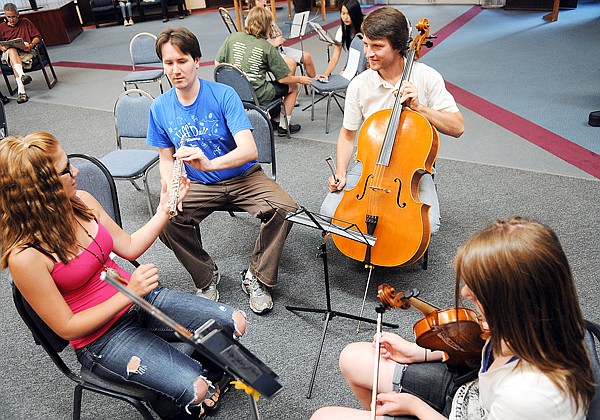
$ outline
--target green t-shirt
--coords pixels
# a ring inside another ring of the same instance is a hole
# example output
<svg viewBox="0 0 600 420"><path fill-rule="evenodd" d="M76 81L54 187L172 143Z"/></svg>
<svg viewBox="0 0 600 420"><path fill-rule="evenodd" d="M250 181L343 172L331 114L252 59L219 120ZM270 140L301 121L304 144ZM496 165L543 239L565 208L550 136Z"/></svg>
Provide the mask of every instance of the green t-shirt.
<svg viewBox="0 0 600 420"><path fill-rule="evenodd" d="M275 97L275 88L266 78L267 72L272 73L276 80L280 80L290 74L290 70L278 51L264 39L260 39L243 32L234 32L228 36L216 55L215 60L220 63L228 63L235 66L245 73L254 88L259 101L262 105L269 102Z"/></svg>

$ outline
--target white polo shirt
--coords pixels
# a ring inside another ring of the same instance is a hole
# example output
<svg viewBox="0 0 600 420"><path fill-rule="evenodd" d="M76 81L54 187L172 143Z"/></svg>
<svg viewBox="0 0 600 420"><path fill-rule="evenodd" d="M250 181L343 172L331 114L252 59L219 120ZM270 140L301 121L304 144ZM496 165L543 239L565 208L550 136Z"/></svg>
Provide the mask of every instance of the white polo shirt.
<svg viewBox="0 0 600 420"><path fill-rule="evenodd" d="M347 89L344 111L343 127L351 131L357 131L365 118L380 110L393 108L396 97L392 93L399 88L400 81L395 86L387 82L375 71L368 69L352 79ZM442 112L458 112L459 110L453 97L446 89L444 81L439 72L423 63L414 62L409 81L416 85L419 93L419 103Z"/></svg>

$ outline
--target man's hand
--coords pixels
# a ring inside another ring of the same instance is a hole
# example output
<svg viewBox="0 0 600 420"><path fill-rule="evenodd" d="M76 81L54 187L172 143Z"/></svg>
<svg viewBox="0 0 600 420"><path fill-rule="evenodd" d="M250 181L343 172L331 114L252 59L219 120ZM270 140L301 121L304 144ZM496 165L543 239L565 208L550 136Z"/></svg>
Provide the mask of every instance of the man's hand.
<svg viewBox="0 0 600 420"><path fill-rule="evenodd" d="M413 83L408 81L404 81L401 86L399 92L401 95L401 103L402 103L411 109L416 111L419 105L418 92L417 87Z"/></svg>
<svg viewBox="0 0 600 420"><path fill-rule="evenodd" d="M207 172L212 171L211 162L203 153L200 148L196 147L183 146L177 150L177 151L173 156L175 159L180 158L194 168L200 170Z"/></svg>
<svg viewBox="0 0 600 420"><path fill-rule="evenodd" d="M333 175L328 178L328 187L331 193L332 192L341 191L344 187L346 183L346 176L341 174L336 173L335 178Z"/></svg>

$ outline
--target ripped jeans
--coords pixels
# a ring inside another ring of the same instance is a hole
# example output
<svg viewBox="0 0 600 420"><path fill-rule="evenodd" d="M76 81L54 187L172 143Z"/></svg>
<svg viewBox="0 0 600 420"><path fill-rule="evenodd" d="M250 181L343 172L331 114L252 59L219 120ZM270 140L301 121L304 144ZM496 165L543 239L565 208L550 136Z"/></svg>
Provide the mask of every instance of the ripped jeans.
<svg viewBox="0 0 600 420"><path fill-rule="evenodd" d="M167 342L178 341L172 329L139 307L135 306L126 313L104 334L92 343L76 351L79 362L98 376L111 380L133 381L155 391L164 397L166 404L161 404L161 415L176 416L183 413L196 398L194 383L198 378L207 374L200 362L183 353ZM236 310L230 306L188 294L167 289L159 286L148 294L144 299L189 330L194 331L204 324L208 319L213 319L224 328L226 334L234 334L235 327L232 315Z"/></svg>

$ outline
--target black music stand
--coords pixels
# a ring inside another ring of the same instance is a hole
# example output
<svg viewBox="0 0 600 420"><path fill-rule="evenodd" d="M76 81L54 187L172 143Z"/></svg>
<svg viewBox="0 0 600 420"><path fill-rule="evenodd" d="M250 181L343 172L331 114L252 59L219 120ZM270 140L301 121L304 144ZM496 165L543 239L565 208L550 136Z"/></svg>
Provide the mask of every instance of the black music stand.
<svg viewBox="0 0 600 420"><path fill-rule="evenodd" d="M340 317L377 324L376 320L353 315L333 310L331 306L329 280L328 269L327 252L325 236L329 233L345 237L370 246L374 245L376 238L367 234L363 234L356 225L336 219L330 218L316 213L312 213L302 206L300 209L287 215L286 219L292 222L321 230L323 239L319 249L317 256L322 258L323 262L326 300L326 308L312 308L289 306L285 308L294 312L303 312L320 313L325 314L320 346L316 358L308 390L307 398L311 398L312 391L329 321L337 316ZM383 323L383 325L392 328L398 328L397 324Z"/></svg>
<svg viewBox="0 0 600 420"><path fill-rule="evenodd" d="M277 380L277 375L240 343L227 334L223 333L221 328L214 320L210 320L192 333L184 327L145 300L129 290L121 281L117 272L110 268L102 273L102 278L130 299L137 305L162 322L173 329L180 338L191 345L202 355L232 377L240 380L267 398L271 398L281 390L282 386ZM253 395L248 394L252 416L253 420L260 420L257 403Z"/></svg>

